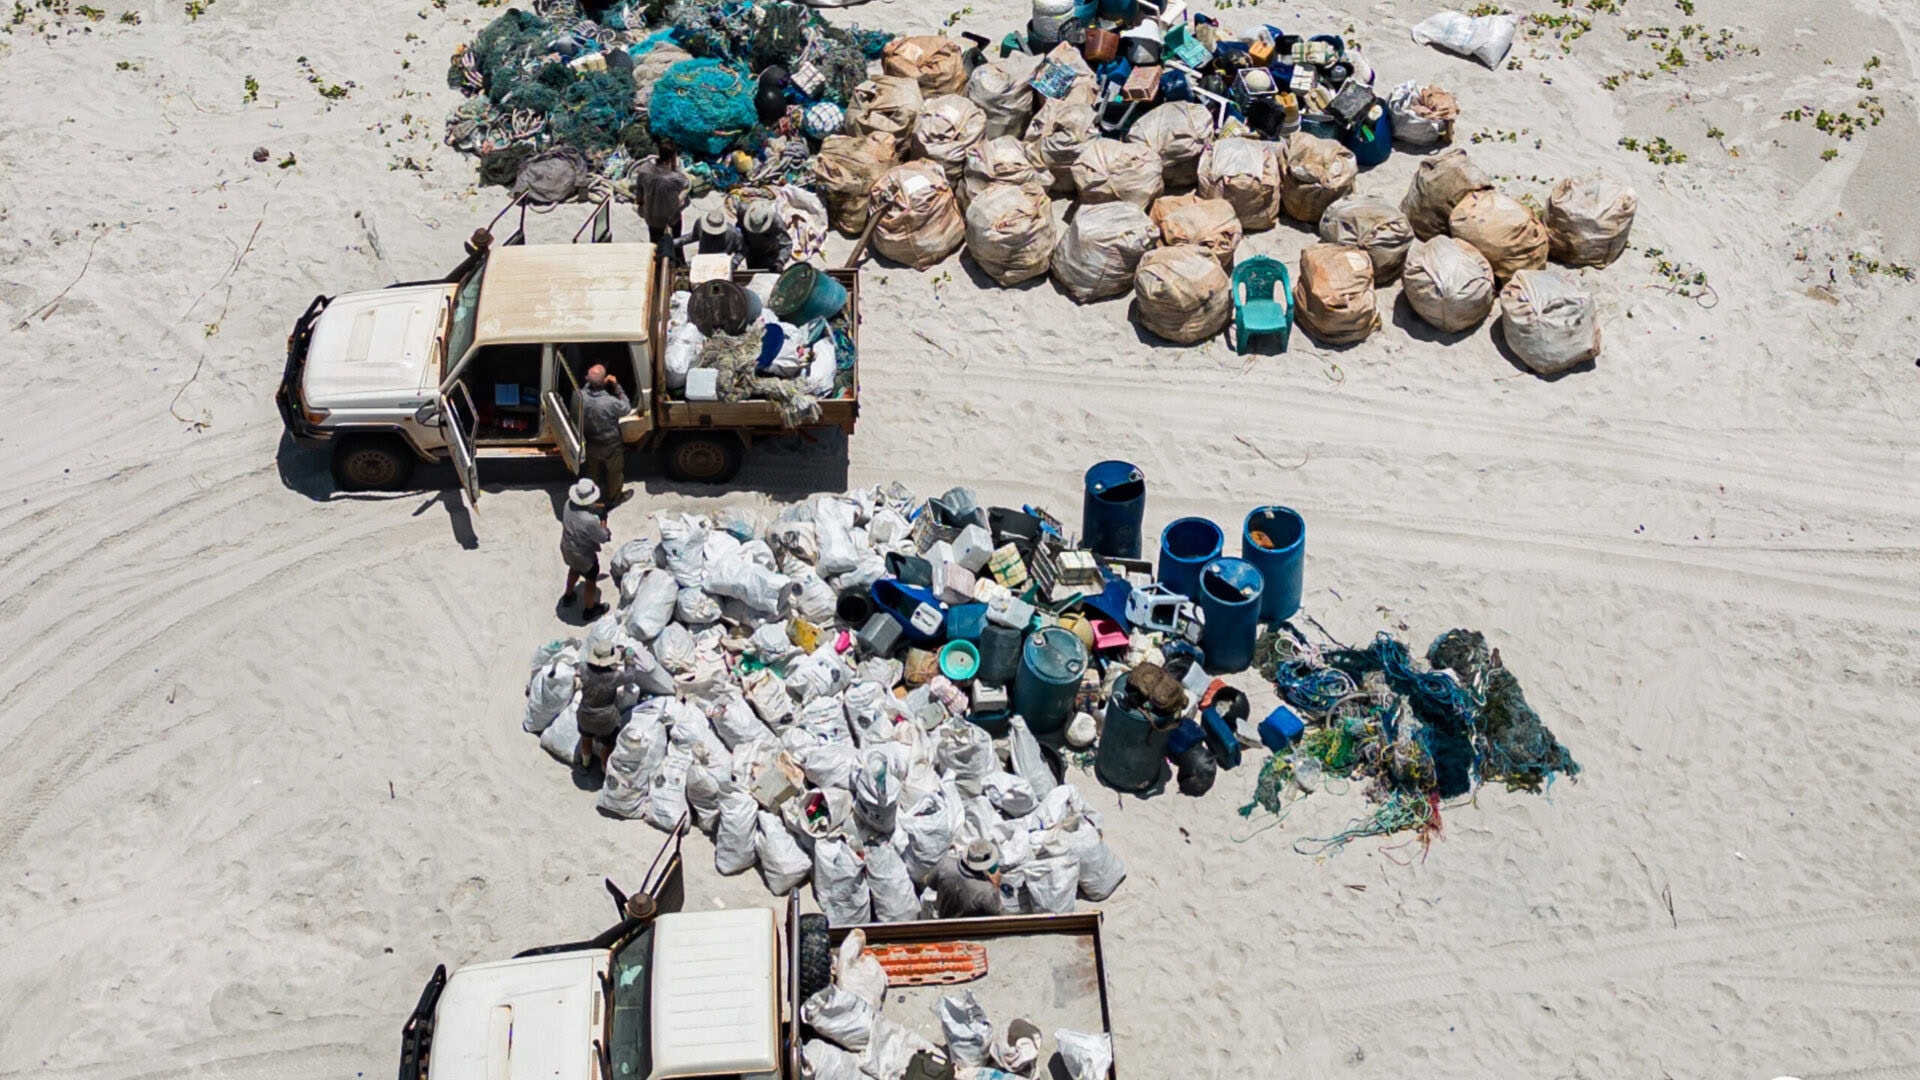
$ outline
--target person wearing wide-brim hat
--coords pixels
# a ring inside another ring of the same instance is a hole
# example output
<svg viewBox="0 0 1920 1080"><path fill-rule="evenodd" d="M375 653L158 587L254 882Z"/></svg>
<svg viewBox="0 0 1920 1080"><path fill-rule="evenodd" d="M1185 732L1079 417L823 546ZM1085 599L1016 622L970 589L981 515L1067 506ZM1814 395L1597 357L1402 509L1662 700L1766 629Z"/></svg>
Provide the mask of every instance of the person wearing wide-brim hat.
<svg viewBox="0 0 1920 1080"><path fill-rule="evenodd" d="M743 231L743 252L747 267L752 270L777 273L785 269L791 258L790 241L786 230L782 227L773 202L762 198L748 204L742 217Z"/></svg>
<svg viewBox="0 0 1920 1080"><path fill-rule="evenodd" d="M948 852L936 865L929 879L936 892L935 913L938 918L998 916L1003 910L999 881L998 853L990 841L980 839L969 842L962 850Z"/></svg>
<svg viewBox="0 0 1920 1080"><path fill-rule="evenodd" d="M704 255L723 254L731 256L737 268L743 249L742 231L733 222L724 206L717 206L704 214L696 224L692 239L697 254Z"/></svg>
<svg viewBox="0 0 1920 1080"><path fill-rule="evenodd" d="M568 568L566 587L560 602L563 607L573 602L576 587L580 589L584 618L589 621L599 618L609 609L599 601L599 549L611 539L604 512L594 509L601 498L600 489L592 480L581 478L569 490L568 504L562 515L561 553Z"/></svg>
<svg viewBox="0 0 1920 1080"><path fill-rule="evenodd" d="M620 688L634 681L634 674L623 661L619 650L609 637L594 637L588 645L584 664L577 670L580 696L576 714L576 723L581 737L578 761L582 768L592 770L610 753L623 724L619 706Z"/></svg>

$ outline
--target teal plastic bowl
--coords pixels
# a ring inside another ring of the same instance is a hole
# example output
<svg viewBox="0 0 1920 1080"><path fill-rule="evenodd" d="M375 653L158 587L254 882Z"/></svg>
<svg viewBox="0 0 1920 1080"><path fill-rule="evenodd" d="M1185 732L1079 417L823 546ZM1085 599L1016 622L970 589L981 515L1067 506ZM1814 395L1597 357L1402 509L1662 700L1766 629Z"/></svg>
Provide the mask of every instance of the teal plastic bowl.
<svg viewBox="0 0 1920 1080"><path fill-rule="evenodd" d="M938 654L939 669L944 676L955 683L965 682L974 678L980 668L980 657L977 649L970 641L956 640L946 644Z"/></svg>

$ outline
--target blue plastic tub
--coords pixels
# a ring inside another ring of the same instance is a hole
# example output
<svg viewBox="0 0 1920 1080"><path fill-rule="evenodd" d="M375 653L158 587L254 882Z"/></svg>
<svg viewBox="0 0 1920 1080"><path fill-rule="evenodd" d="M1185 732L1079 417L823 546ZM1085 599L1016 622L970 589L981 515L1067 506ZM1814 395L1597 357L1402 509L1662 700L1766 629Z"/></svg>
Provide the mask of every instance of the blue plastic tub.
<svg viewBox="0 0 1920 1080"><path fill-rule="evenodd" d="M1277 753L1283 752L1302 737L1305 725L1294 712L1283 704L1275 708L1258 726L1259 735L1264 746Z"/></svg>
<svg viewBox="0 0 1920 1080"><path fill-rule="evenodd" d="M1011 698L1014 710L1023 717L1036 737L1057 734L1073 715L1075 701L1088 661L1086 647L1077 636L1062 627L1046 627L1028 636L1024 644Z"/></svg>
<svg viewBox="0 0 1920 1080"><path fill-rule="evenodd" d="M1359 125L1343 133L1340 140L1355 156L1359 168L1370 168L1385 162L1392 154L1392 129L1390 116L1387 110L1383 109L1381 115L1372 126L1370 136L1366 125Z"/></svg>
<svg viewBox="0 0 1920 1080"><path fill-rule="evenodd" d="M1200 569L1221 555L1225 538L1218 525L1208 519L1190 517L1178 519L1166 526L1161 535L1157 579L1171 591L1196 599Z"/></svg>
<svg viewBox="0 0 1920 1080"><path fill-rule="evenodd" d="M1205 668L1211 674L1242 672L1251 664L1258 635L1264 581L1259 570L1251 563L1236 558L1219 558L1208 564L1201 572L1197 601L1205 619L1201 641L1205 656Z"/></svg>
<svg viewBox="0 0 1920 1080"><path fill-rule="evenodd" d="M1244 521L1241 558L1259 568L1265 581L1260 620L1269 623L1281 622L1293 617L1299 610L1303 587L1304 548L1306 528L1303 518L1291 508L1274 505L1254 509ZM1270 542L1267 546L1257 542L1253 536L1258 532Z"/></svg>
<svg viewBox="0 0 1920 1080"><path fill-rule="evenodd" d="M1115 558L1138 559L1141 548L1141 530L1146 494L1145 476L1132 463L1111 460L1098 463L1086 471L1083 489L1082 543L1096 554Z"/></svg>

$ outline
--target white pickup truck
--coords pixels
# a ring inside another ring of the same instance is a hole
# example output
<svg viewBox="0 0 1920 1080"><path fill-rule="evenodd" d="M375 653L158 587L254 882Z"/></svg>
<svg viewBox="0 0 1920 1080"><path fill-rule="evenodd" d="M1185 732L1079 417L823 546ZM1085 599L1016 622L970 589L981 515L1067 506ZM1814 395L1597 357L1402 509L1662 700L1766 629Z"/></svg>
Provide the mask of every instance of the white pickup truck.
<svg viewBox="0 0 1920 1080"><path fill-rule="evenodd" d="M608 881L622 920L594 939L528 950L509 960L435 970L403 1029L398 1080L801 1080L801 1003L832 978L832 952L850 927L829 928L823 915L800 915L797 892L787 900L784 914L769 907L686 912L680 846L688 824L684 818L649 868L642 892L629 897ZM863 927L869 945L969 942L991 951L990 971L969 985L993 1016L1030 1018L1044 1030L1111 1031L1099 912L873 924ZM928 985L889 989L889 1014L937 1044L941 1036L931 1005L936 997L959 987Z"/></svg>

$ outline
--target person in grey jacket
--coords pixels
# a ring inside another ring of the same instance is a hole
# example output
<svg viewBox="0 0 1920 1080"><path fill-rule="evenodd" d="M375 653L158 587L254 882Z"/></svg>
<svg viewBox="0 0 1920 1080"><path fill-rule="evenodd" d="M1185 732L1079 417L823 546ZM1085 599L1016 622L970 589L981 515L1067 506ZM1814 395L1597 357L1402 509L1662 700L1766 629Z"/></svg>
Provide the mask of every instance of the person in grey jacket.
<svg viewBox="0 0 1920 1080"><path fill-rule="evenodd" d="M620 418L632 411L632 404L614 377L603 366L597 364L588 369L585 387L579 392L583 431L584 453L581 470L583 477L594 482L601 495L600 509L604 512L620 504L624 497L624 470L625 448L619 425Z"/></svg>
<svg viewBox="0 0 1920 1080"><path fill-rule="evenodd" d="M563 607L573 601L576 587L580 588L584 619L590 622L609 611L608 606L600 602L598 579L600 571L599 550L611 537L604 514L594 508L600 497L600 490L590 479L580 479L570 490L569 503L562 515L562 533L560 549L568 569L566 588L560 602Z"/></svg>

